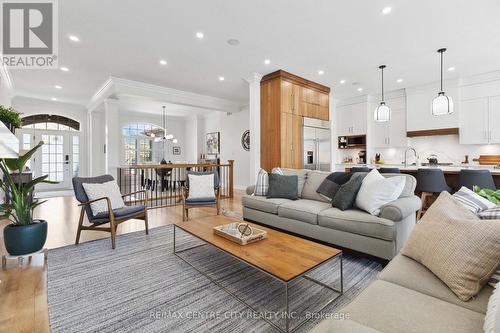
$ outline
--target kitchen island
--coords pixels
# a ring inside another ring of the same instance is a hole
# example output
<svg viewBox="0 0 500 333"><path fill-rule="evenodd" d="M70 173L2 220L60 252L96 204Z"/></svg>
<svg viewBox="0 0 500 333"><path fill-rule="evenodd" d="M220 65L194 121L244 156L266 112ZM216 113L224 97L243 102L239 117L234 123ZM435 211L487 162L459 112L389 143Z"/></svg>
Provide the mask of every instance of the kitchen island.
<svg viewBox="0 0 500 333"><path fill-rule="evenodd" d="M490 165L480 165L472 164L456 165L442 166L438 165L428 166L429 165L422 166L410 165L406 166L403 164L355 164L346 163L342 164L336 164L336 170L345 170L346 172L350 172L352 167L367 167L371 169L376 168L378 169L386 167L396 167L400 169L401 173L410 174L415 176L418 168L438 168L443 170L447 184L455 190L457 191L459 174L461 169L468 169L489 170L493 177L497 188L500 188L500 169L498 166Z"/></svg>

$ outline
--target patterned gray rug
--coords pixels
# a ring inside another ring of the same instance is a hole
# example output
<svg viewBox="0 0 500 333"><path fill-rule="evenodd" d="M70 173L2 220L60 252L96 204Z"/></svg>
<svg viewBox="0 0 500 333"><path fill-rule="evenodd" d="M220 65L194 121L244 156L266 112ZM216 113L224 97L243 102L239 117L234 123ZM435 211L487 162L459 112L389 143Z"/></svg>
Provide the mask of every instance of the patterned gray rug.
<svg viewBox="0 0 500 333"><path fill-rule="evenodd" d="M254 269L209 245L202 246L182 253L184 257L201 269L220 281L248 303L260 310L254 313L172 253L173 247L173 226L163 226L151 230L148 236L143 231L121 235L117 238L117 250L112 250L109 238L50 250L48 257L48 298L49 316L52 332L277 332L274 328L259 317L264 315L282 327L284 319L278 314L284 311L284 293L282 285L260 271ZM382 267L379 263L368 259L357 258L344 254L343 264L344 274L344 294L326 308L323 313L332 313L349 303L355 297L373 280ZM335 293L304 279L300 279L290 287L290 311L298 315L291 321L291 329L306 315L314 312L329 298L333 298ZM339 281L339 261L335 260L310 274L315 278L332 284ZM178 233L177 238L177 247L197 245L200 241L184 233ZM297 331L306 332L317 324L322 318L315 316Z"/></svg>

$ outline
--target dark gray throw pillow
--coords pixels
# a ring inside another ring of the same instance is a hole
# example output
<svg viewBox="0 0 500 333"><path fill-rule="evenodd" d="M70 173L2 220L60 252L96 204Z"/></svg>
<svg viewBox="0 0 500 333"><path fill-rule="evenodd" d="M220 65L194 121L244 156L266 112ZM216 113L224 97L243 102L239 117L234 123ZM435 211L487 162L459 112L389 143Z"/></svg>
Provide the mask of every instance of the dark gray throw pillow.
<svg viewBox="0 0 500 333"><path fill-rule="evenodd" d="M270 173L268 181L269 181L269 186L267 194L267 198L284 198L294 200L298 200L298 175L293 175L287 176L276 174Z"/></svg>
<svg viewBox="0 0 500 333"><path fill-rule="evenodd" d="M328 198L333 199L340 186L346 183L351 178L352 174L344 172L334 172L327 176L318 188L316 192L319 193Z"/></svg>
<svg viewBox="0 0 500 333"><path fill-rule="evenodd" d="M339 188L334 197L332 203L333 207L336 207L343 211L353 207L356 199L357 194L361 186L363 180L367 173L356 173L352 175L349 181L344 184Z"/></svg>

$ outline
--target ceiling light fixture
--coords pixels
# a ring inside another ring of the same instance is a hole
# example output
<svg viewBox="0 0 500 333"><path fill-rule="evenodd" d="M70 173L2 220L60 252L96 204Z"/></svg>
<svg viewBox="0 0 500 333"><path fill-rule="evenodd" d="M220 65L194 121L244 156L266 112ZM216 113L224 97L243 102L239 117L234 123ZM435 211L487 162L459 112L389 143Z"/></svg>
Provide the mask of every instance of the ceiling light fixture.
<svg viewBox="0 0 500 333"><path fill-rule="evenodd" d="M55 85L54 88L57 89L62 89L62 86L58 85Z"/></svg>
<svg viewBox="0 0 500 333"><path fill-rule="evenodd" d="M392 9L392 7L386 7L382 9L382 13L383 15L387 15L387 14L391 13Z"/></svg>
<svg viewBox="0 0 500 333"><path fill-rule="evenodd" d="M323 75L325 73L324 70L318 70L318 75Z"/></svg>
<svg viewBox="0 0 500 333"><path fill-rule="evenodd" d="M204 38L204 34L201 32L196 32L196 37L199 39L203 39Z"/></svg>
<svg viewBox="0 0 500 333"><path fill-rule="evenodd" d="M60 70L66 72L70 71L69 70L69 68L65 67L60 67Z"/></svg>
<svg viewBox="0 0 500 333"><path fill-rule="evenodd" d="M218 80L219 78L219 81L223 81L226 79L222 76L219 76Z"/></svg>
<svg viewBox="0 0 500 333"><path fill-rule="evenodd" d="M167 61L165 60L161 60L159 61L160 65L164 66L167 65Z"/></svg>
<svg viewBox="0 0 500 333"><path fill-rule="evenodd" d="M264 62L265 65L269 65L271 62L271 60L269 59L265 59Z"/></svg>
<svg viewBox="0 0 500 333"><path fill-rule="evenodd" d="M456 68L452 66L453 67L449 67L448 70L449 71L454 71Z"/></svg>
<svg viewBox="0 0 500 333"><path fill-rule="evenodd" d="M57 98L54 97L50 99L53 101L57 101Z"/></svg>
<svg viewBox="0 0 500 333"><path fill-rule="evenodd" d="M402 83L404 80L402 78L398 78L400 79L397 79L397 83Z"/></svg>
<svg viewBox="0 0 500 333"><path fill-rule="evenodd" d="M68 37L71 41L75 42L79 42L80 40L77 36L73 35L69 35Z"/></svg>
<svg viewBox="0 0 500 333"><path fill-rule="evenodd" d="M346 82L346 80L340 80L340 84L345 84Z"/></svg>
<svg viewBox="0 0 500 333"><path fill-rule="evenodd" d="M358 88L357 89L358 93L359 92L363 91L363 89L364 88L360 87Z"/></svg>
<svg viewBox="0 0 500 333"><path fill-rule="evenodd" d="M432 102L432 114L436 116L445 115L453 113L453 102L451 97L447 96L443 90L443 54L446 50L446 48L441 48L436 52L440 53L440 76L441 74L440 81L440 91L437 97L434 98Z"/></svg>
<svg viewBox="0 0 500 333"><path fill-rule="evenodd" d="M386 122L390 120L391 118L391 110L386 104L384 98L384 77L383 73L386 66L382 65L378 67L381 69L381 100L379 106L375 109L374 114L374 120L378 122Z"/></svg>

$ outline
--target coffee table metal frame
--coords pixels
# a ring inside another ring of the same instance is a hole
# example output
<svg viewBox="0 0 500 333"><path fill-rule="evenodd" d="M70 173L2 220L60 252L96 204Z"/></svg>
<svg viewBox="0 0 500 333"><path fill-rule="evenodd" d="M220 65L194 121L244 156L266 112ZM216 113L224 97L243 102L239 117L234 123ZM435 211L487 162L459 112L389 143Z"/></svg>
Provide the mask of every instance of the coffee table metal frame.
<svg viewBox="0 0 500 333"><path fill-rule="evenodd" d="M258 310L241 298L228 288L224 286L218 281L207 273L204 272L186 259L179 255L181 253L196 248L207 245L211 245L228 254L234 258L262 272L283 284L285 291L285 329L284 329L264 316L261 316L267 323L282 332L293 332L310 320L306 318L300 322L292 329L290 329L289 292L289 285L300 278L303 278L315 283L323 287L338 293L334 298L330 299L314 313L319 313L338 298L343 295L343 265L342 252L314 266L295 277L287 281L280 278L245 260L231 253L220 247L205 241L194 234L174 224L173 241L173 252L175 255L227 293L234 298L256 313L260 313ZM340 289L337 289L327 284L309 276L307 274L337 258L340 258ZM178 251L176 249L176 228L179 228L183 231L206 243L182 249Z"/></svg>

